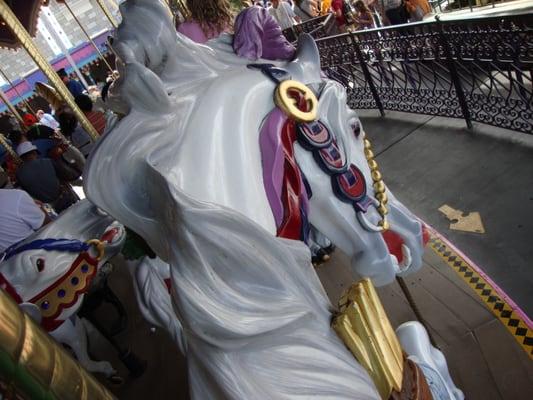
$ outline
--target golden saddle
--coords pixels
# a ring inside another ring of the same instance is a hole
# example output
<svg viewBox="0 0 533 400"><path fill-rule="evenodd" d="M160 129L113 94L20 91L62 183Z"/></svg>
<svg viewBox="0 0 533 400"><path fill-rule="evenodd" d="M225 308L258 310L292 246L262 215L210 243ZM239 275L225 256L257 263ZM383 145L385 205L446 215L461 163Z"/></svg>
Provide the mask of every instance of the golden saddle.
<svg viewBox="0 0 533 400"><path fill-rule="evenodd" d="M426 381L421 371L413 361L407 359L370 279L363 279L353 285L343 293L339 302L340 313L335 317L332 324L333 328L359 362L367 371L374 382L382 399L395 399L431 400L432 396Z"/></svg>

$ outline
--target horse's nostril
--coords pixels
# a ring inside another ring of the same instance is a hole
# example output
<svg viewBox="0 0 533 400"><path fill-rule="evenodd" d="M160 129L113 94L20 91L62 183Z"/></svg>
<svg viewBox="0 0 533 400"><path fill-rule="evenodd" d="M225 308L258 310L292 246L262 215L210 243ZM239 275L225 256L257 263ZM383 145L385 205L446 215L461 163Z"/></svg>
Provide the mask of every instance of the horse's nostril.
<svg viewBox="0 0 533 400"><path fill-rule="evenodd" d="M36 263L37 268L39 272L42 272L44 270L45 266L45 260L43 258L39 258Z"/></svg>

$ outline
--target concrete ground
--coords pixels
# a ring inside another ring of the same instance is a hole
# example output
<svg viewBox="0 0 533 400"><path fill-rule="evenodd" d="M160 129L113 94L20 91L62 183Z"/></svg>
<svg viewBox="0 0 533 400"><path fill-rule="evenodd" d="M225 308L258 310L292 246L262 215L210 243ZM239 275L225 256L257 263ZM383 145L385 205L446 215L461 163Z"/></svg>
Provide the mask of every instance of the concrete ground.
<svg viewBox="0 0 533 400"><path fill-rule="evenodd" d="M386 183L391 190L409 209L444 235L485 271L529 316L533 317L533 197L533 136L518 133L475 123L472 131L467 130L463 120L393 112L388 112L384 119L376 111L359 111L363 126L373 144L375 152ZM437 209L444 204L467 213L475 211L480 213L486 232L482 234L460 232L449 229L450 221Z"/></svg>

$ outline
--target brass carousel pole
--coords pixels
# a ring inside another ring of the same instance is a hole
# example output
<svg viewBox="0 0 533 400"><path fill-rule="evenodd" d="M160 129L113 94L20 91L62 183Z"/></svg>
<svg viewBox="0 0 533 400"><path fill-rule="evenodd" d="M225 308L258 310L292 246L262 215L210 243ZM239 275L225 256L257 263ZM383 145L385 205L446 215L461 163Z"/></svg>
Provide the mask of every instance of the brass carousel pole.
<svg viewBox="0 0 533 400"><path fill-rule="evenodd" d="M72 110L81 125L95 142L99 136L96 130L76 104L70 92L52 67L33 42L32 38L7 4L5 0L0 0L0 16L34 61L56 89L58 93L66 103Z"/></svg>
<svg viewBox="0 0 533 400"><path fill-rule="evenodd" d="M0 89L0 99L2 100L9 110L17 120L22 128L26 127L25 126L24 122L20 114L13 104L8 99L6 94Z"/></svg>
<svg viewBox="0 0 533 400"><path fill-rule="evenodd" d="M0 372L9 394L7 398L19 399L24 398L39 400L114 400L115 398L108 390L83 368L57 343L47 334L27 315L18 306L4 290L0 289L0 348L1 357Z"/></svg>
<svg viewBox="0 0 533 400"><path fill-rule="evenodd" d="M16 152L7 141L7 140L4 135L0 133L0 146L4 147L8 154L10 154L13 159L17 164L21 164L23 162L22 161Z"/></svg>
<svg viewBox="0 0 533 400"><path fill-rule="evenodd" d="M36 115L36 113L29 103L18 91L16 87L4 71L0 68L0 73L8 83L13 89L17 95L17 96L21 98L22 101L29 110L33 115Z"/></svg>
<svg viewBox="0 0 533 400"><path fill-rule="evenodd" d="M89 34L83 26L73 11L66 0L64 0L63 4L64 4L80 28L87 38L88 40L93 46L111 73L113 72L113 69L107 61L96 44L90 36Z"/></svg>
<svg viewBox="0 0 533 400"><path fill-rule="evenodd" d="M103 0L96 0L96 2L104 13L114 28L118 28L118 25L111 13L107 7Z"/></svg>

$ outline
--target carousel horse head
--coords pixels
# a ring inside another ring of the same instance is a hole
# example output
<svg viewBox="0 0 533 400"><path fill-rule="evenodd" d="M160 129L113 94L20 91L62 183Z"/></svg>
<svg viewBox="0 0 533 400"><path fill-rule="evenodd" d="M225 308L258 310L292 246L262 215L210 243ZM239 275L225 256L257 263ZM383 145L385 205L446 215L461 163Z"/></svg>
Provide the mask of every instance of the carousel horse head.
<svg viewBox="0 0 533 400"><path fill-rule="evenodd" d="M100 141L84 179L89 198L145 238L160 258L168 262L177 239L162 233L176 228L183 209L176 202L176 193L182 193L189 198L233 210L253 221L275 236L305 240L311 224L351 257L353 268L358 275L372 278L377 286L390 283L397 274L407 274L421 268L424 239L422 224L386 188L356 113L347 106L346 90L338 83L325 78L321 70L318 50L311 36L301 35L295 52L286 52L291 61L249 60L262 52L249 56L248 50L260 44L246 44L245 40L260 40L261 34L249 34L251 30L261 31L268 20L254 8L238 20L236 36L224 35L206 45L197 44L177 33L162 2L149 0L129 0L120 5L124 20L114 35L113 48L119 59L120 78L111 86L108 104L117 111L126 115L107 136ZM169 207L178 208L178 216L169 217ZM235 55L235 51L246 50L243 58ZM110 157L111 152L122 157Z"/></svg>
<svg viewBox="0 0 533 400"><path fill-rule="evenodd" d="M7 249L0 264L0 286L4 289L20 304L33 305L32 316L37 317L45 329L53 330L78 309L84 296L98 272L100 266L120 251L126 235L123 227L88 201L82 200L68 209L56 219L23 241Z"/></svg>

